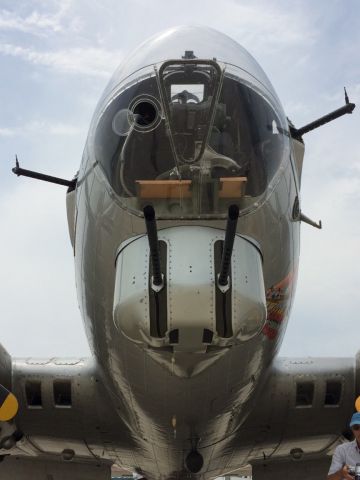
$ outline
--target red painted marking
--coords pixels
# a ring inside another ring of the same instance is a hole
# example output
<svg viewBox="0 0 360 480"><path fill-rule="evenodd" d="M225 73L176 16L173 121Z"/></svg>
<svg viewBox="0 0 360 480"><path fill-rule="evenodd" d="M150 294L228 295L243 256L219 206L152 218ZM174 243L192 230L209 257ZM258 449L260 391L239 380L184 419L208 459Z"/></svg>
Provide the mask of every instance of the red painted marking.
<svg viewBox="0 0 360 480"><path fill-rule="evenodd" d="M265 324L262 331L270 340L274 340L276 338L278 331L277 329L272 328L269 324Z"/></svg>
<svg viewBox="0 0 360 480"><path fill-rule="evenodd" d="M267 319L269 321L273 321L279 323L280 323L283 321L284 317L284 313L281 311L276 310L274 311L269 311Z"/></svg>

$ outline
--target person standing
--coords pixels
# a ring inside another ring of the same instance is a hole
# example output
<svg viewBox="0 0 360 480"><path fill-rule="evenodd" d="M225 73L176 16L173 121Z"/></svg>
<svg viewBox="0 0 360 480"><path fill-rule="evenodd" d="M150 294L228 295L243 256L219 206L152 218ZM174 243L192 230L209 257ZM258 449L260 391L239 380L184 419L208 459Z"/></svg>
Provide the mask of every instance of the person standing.
<svg viewBox="0 0 360 480"><path fill-rule="evenodd" d="M350 422L350 427L354 436L354 440L337 446L333 455L331 465L328 473L327 480L354 480L354 478L349 472L349 466L353 467L358 463L360 463L360 412L357 412L352 415Z"/></svg>

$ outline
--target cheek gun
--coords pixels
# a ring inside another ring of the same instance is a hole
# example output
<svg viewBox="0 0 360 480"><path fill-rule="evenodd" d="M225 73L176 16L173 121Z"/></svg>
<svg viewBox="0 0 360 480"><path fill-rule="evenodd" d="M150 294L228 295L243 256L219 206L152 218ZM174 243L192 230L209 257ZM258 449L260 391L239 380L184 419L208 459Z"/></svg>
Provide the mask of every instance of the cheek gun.
<svg viewBox="0 0 360 480"><path fill-rule="evenodd" d="M221 262L221 266L219 275L218 279L218 283L220 287L224 287L228 286L229 282L229 274L231 262L231 258L232 254L237 225L239 214L239 207L236 205L230 205L228 211L228 217L226 229L225 238Z"/></svg>
<svg viewBox="0 0 360 480"><path fill-rule="evenodd" d="M74 190L76 186L77 180L76 178L69 180L44 174L37 172L21 168L18 160L17 155L15 159L16 165L11 171L18 176L23 176L60 185L69 187L69 191Z"/></svg>
<svg viewBox="0 0 360 480"><path fill-rule="evenodd" d="M345 105L330 113L298 129L294 127L290 126L290 132L292 137L296 139L301 139L302 135L303 135L330 122L335 120L340 117L346 114L351 114L355 108L355 104L350 102L346 90L344 86L345 98Z"/></svg>
<svg viewBox="0 0 360 480"><path fill-rule="evenodd" d="M146 205L143 210L144 216L147 232L148 238L153 272L152 279L152 286L154 290L159 290L163 287L164 283L164 276L161 272L160 256L159 249L159 244L155 216L155 209L150 205Z"/></svg>
<svg viewBox="0 0 360 480"><path fill-rule="evenodd" d="M239 209L234 203L229 210L226 230L217 228L195 225L179 225L163 228L157 232L154 207L148 204L144 209L147 235L139 235L120 244L117 253L113 308L113 317L116 328L130 341L143 346L144 350L169 368L172 373L181 376L197 375L200 361L208 364L215 360L222 350L226 352L229 346L242 344L260 333L266 320L267 310L261 251L253 239L236 234ZM175 367L172 363L169 351L178 355ZM187 353L197 353L189 359Z"/></svg>

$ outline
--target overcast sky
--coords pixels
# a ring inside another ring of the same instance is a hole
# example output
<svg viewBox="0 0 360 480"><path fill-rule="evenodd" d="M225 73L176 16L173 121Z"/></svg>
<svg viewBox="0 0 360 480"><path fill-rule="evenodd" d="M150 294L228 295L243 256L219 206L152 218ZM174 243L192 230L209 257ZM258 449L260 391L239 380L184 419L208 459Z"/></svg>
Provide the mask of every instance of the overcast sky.
<svg viewBox="0 0 360 480"><path fill-rule="evenodd" d="M0 274L0 341L13 356L76 356L89 354L76 299L73 259L68 236L65 203L65 188L15 176L11 172L16 152L23 167L71 179L79 166L90 120L97 101L111 74L127 53L148 37L159 31L178 24L200 24L209 26L228 34L250 51L267 73L283 104L286 113L298 127L342 105L344 84L351 100L359 104L354 113L307 135L302 187L302 211L315 220L322 219L324 228L320 231L303 224L299 278L296 299L281 354L291 356L353 356L360 347L360 59L360 2L356 0L306 0L302 1L276 0L241 1L231 0L148 0L94 1L76 0L0 0L0 218L1 223Z"/></svg>

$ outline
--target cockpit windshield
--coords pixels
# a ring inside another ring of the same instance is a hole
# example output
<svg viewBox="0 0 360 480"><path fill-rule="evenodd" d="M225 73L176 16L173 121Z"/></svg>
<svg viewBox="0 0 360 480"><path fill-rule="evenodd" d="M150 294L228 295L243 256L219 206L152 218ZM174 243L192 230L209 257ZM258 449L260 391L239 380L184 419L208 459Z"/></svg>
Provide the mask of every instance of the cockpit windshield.
<svg viewBox="0 0 360 480"><path fill-rule="evenodd" d="M206 218L223 217L231 203L237 203L242 211L254 206L270 189L280 165L289 157L289 137L287 123L274 101L263 91L248 81L237 67L212 60L196 59L193 52L186 52L182 58L148 66L123 81L101 112L95 130L93 149L96 159L103 169L122 206L137 214L141 214L144 206L150 204L154 206L158 218Z"/></svg>

